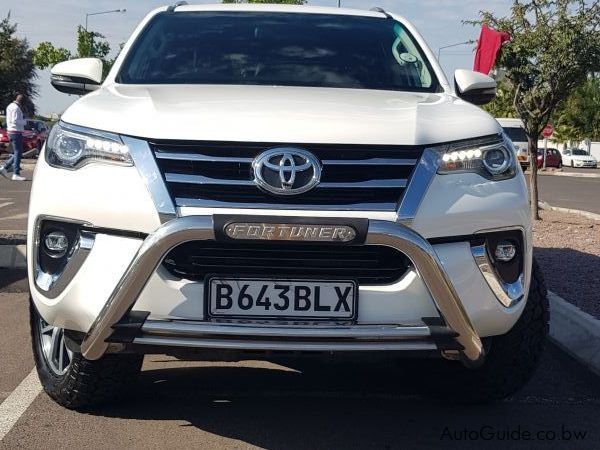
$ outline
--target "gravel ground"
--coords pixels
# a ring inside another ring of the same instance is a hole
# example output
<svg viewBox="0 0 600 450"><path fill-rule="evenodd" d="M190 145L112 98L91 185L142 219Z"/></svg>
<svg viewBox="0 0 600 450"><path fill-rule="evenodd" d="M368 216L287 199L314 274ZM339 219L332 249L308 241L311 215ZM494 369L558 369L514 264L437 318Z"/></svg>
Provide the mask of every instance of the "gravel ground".
<svg viewBox="0 0 600 450"><path fill-rule="evenodd" d="M550 211L540 211L542 221L534 223L534 254L543 271L548 288L565 299L592 315L600 320L600 221L595 221L576 215Z"/></svg>

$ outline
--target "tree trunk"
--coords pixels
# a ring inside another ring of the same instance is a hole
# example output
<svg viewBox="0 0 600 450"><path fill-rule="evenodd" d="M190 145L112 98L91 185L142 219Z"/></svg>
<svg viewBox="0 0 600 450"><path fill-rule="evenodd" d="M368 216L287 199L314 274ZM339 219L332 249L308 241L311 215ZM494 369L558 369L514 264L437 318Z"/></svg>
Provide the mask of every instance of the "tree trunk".
<svg viewBox="0 0 600 450"><path fill-rule="evenodd" d="M530 179L530 197L531 217L532 221L537 220L541 220L539 215L538 202L537 166L537 162L538 142L537 138L532 138L528 135L528 142L530 158L530 168L531 172Z"/></svg>

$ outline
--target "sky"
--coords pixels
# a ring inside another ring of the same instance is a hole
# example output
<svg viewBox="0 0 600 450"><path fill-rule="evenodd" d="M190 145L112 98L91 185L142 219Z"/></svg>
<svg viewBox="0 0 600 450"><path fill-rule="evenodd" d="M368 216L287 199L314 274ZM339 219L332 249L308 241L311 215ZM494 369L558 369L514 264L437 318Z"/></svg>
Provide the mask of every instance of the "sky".
<svg viewBox="0 0 600 450"><path fill-rule="evenodd" d="M156 7L169 4L169 0L52 0L0 0L0 17L5 17L10 12L12 20L18 24L18 36L27 38L32 48L42 41L50 41L55 45L75 50L76 27L85 23L86 13L126 8L126 12L92 16L88 20L88 29L103 33L114 51L119 48L119 43L126 41L136 26L148 12ZM507 14L513 0L342 0L342 6L351 8L366 9L377 6L404 16L414 24L436 54L439 47L477 39L479 32L476 27L461 24L463 20L477 18L479 10L484 9L503 15ZM59 93L50 86L49 70L38 71L39 96L35 101L40 114L61 113L79 97ZM452 73L459 68L472 68L474 53L474 45L460 45L441 50L440 62L448 78L452 80ZM325 6L337 6L337 0L308 0L308 5ZM215 3L215 1L191 0L189 4Z"/></svg>

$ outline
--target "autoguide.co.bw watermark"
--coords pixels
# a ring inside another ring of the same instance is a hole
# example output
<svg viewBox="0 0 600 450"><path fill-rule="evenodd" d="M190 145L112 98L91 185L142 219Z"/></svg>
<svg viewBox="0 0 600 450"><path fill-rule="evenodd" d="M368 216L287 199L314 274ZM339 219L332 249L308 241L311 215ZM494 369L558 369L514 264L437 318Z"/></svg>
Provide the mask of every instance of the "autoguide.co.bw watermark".
<svg viewBox="0 0 600 450"><path fill-rule="evenodd" d="M446 426L441 433L440 440L461 441L476 441L480 440L485 441L497 440L510 441L582 441L587 437L587 430L578 430L570 429L563 425L557 430L548 429L542 430L533 430L525 429L519 425L513 428L505 427L504 428L485 425L478 428L470 429L466 428L460 429L451 429Z"/></svg>

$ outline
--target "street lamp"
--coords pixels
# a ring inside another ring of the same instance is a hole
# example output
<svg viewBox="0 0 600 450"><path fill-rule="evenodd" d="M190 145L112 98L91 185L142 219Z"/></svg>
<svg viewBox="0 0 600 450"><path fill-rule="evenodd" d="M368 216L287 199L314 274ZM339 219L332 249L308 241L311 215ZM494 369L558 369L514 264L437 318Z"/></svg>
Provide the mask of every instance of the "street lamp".
<svg viewBox="0 0 600 450"><path fill-rule="evenodd" d="M438 52L437 56L438 62L440 59L440 54L442 49L443 49L464 45L472 44L474 42L471 40L463 42L448 45L444 46L438 48Z"/></svg>
<svg viewBox="0 0 600 450"><path fill-rule="evenodd" d="M88 27L88 18L89 16L105 14L114 13L125 13L127 9L117 9L115 10L111 10L98 12L90 13L86 13L85 27L85 31L87 31Z"/></svg>

